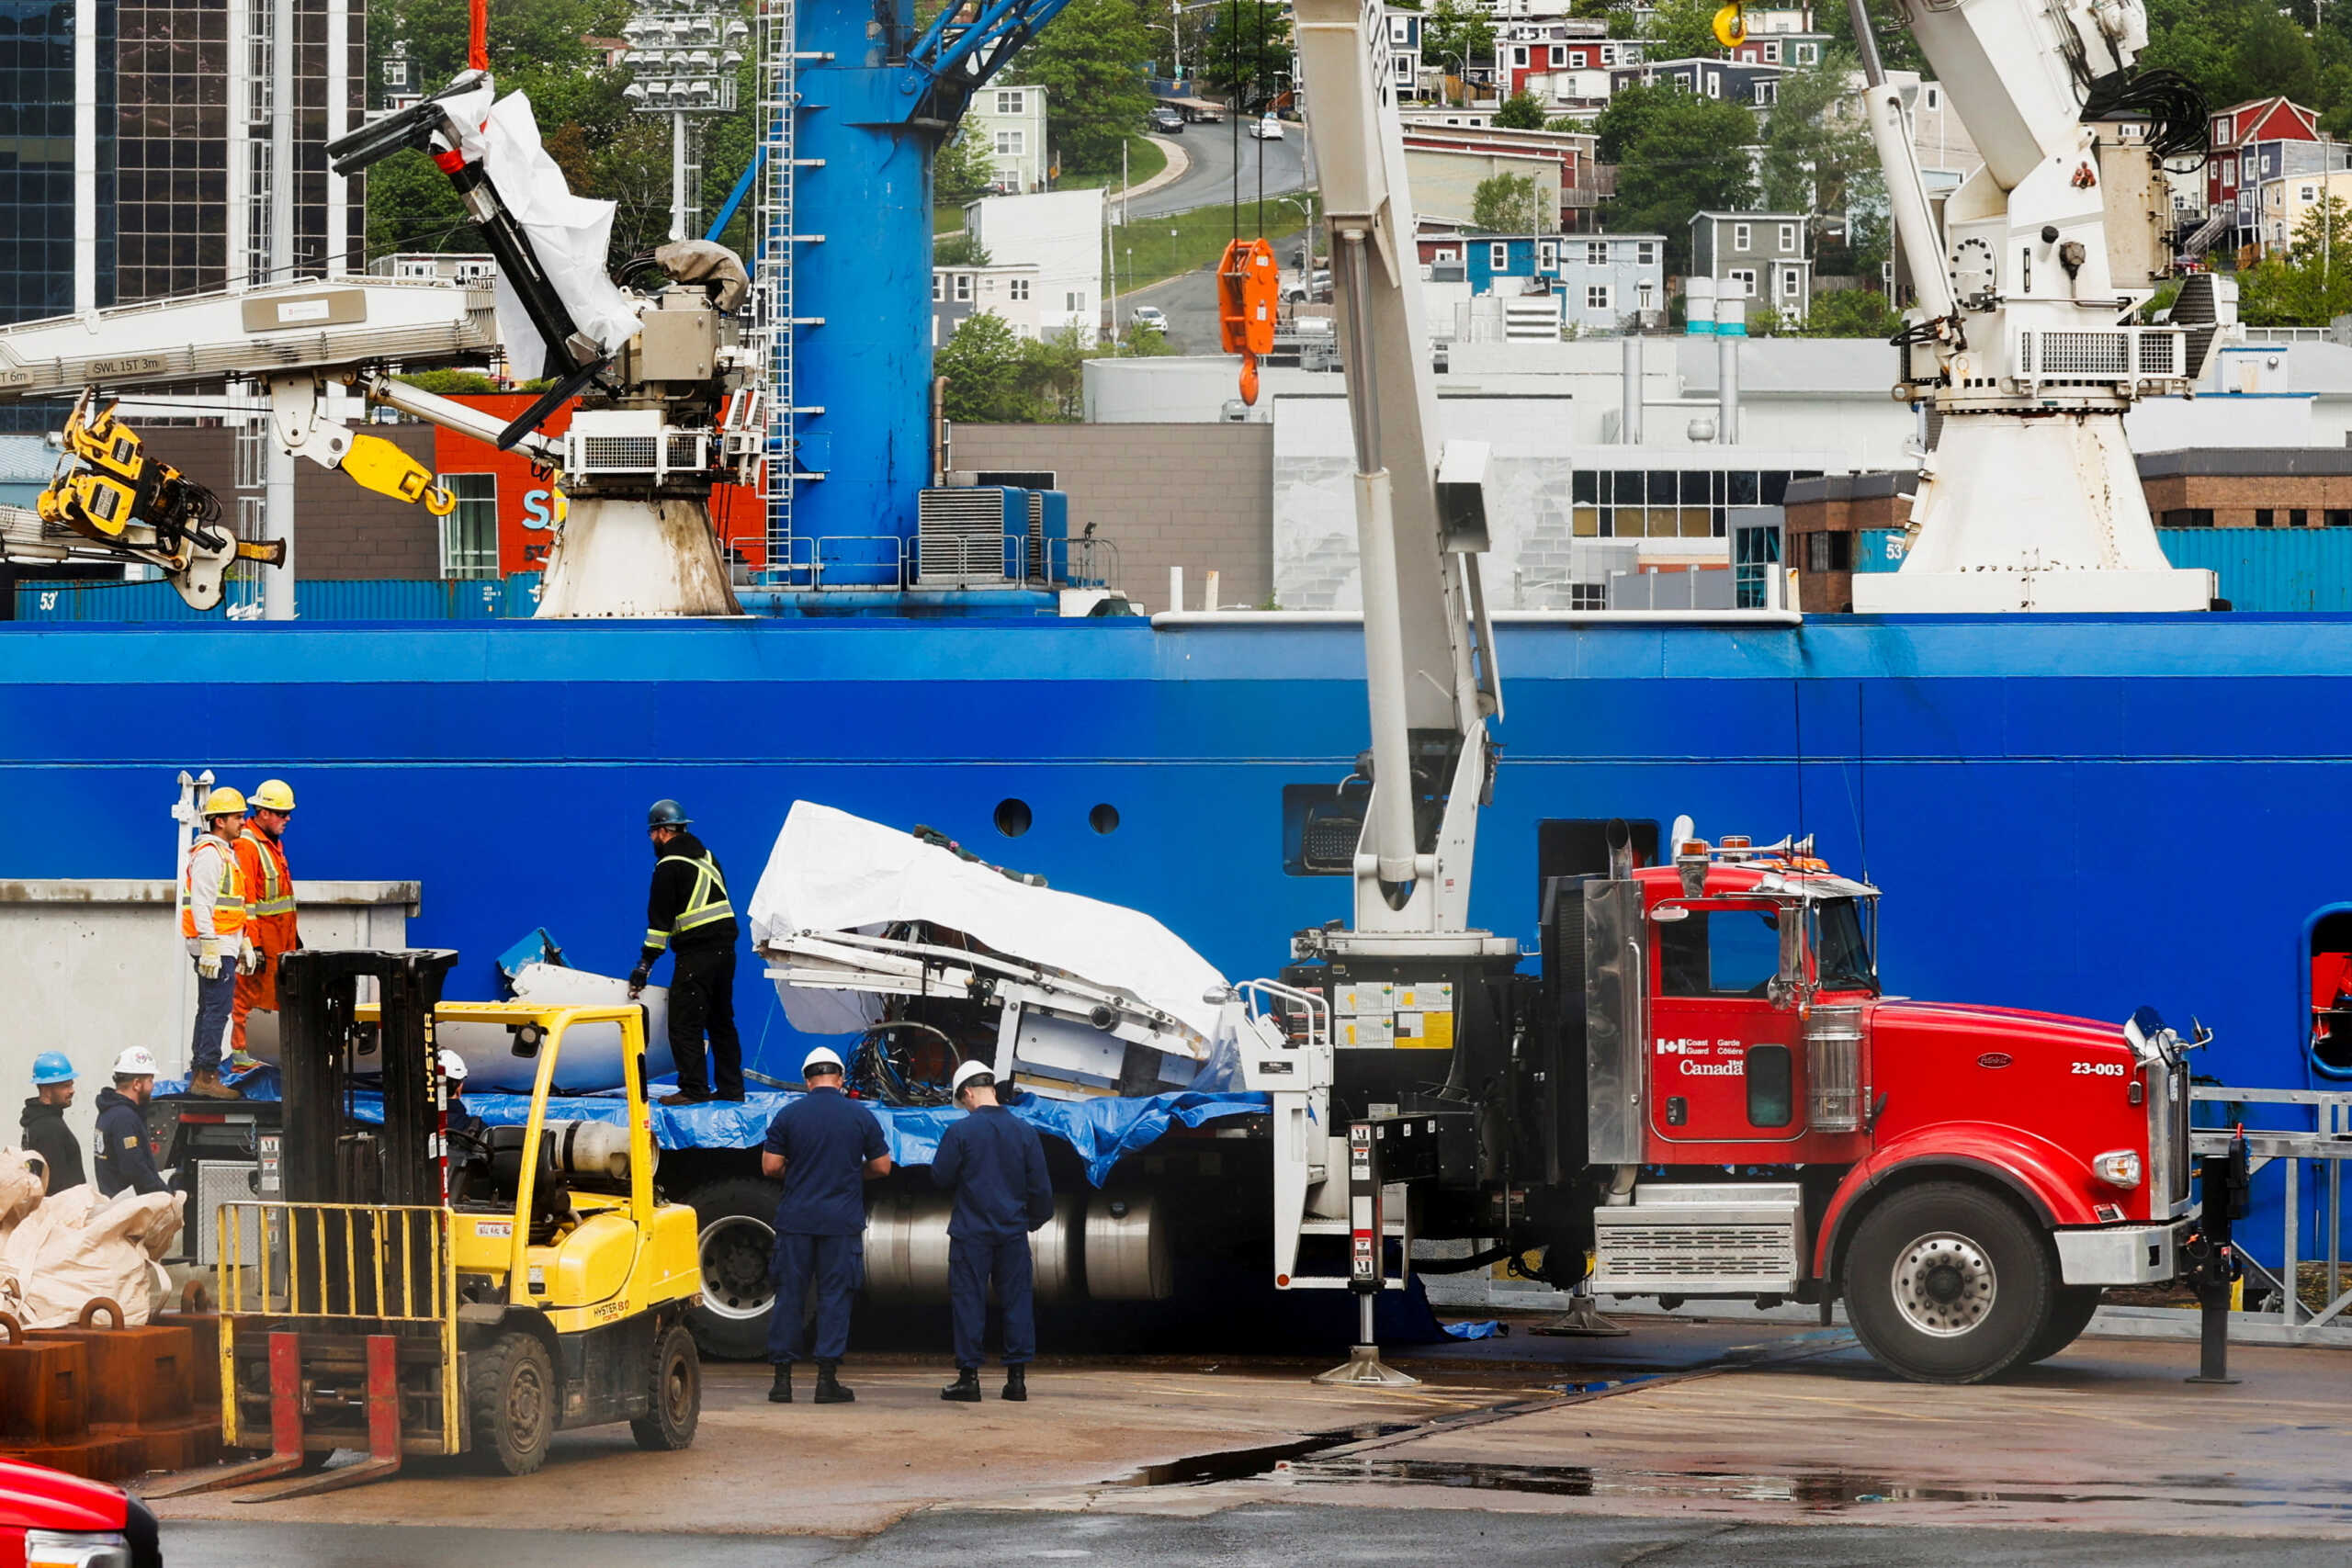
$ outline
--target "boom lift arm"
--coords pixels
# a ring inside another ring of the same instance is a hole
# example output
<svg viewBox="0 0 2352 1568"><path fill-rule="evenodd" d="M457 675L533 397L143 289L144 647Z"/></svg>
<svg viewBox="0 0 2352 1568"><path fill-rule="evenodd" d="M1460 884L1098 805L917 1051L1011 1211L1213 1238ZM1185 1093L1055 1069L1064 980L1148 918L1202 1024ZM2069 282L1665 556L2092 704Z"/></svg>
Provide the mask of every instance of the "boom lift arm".
<svg viewBox="0 0 2352 1568"><path fill-rule="evenodd" d="M1483 485L1487 451L1483 442L1442 442L1417 279L1413 225L1385 28L1377 9L1351 0L1298 0L1295 15L1300 72L1317 118L1318 160L1328 210L1356 468L1355 490L1371 728L1370 800L1354 861L1354 916L1351 931L1301 933L1318 947L1395 939L1425 954L1433 937L1482 952L1498 940L1466 929L1477 810L1490 793L1493 758L1485 723L1502 712L1491 631L1477 566L1488 542Z"/></svg>

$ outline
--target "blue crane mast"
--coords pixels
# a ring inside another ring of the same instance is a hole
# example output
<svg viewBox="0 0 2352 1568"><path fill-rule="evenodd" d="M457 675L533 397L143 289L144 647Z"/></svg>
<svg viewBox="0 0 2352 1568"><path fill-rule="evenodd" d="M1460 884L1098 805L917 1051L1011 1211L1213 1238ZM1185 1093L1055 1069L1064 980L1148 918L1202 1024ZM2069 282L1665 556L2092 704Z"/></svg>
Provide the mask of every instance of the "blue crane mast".
<svg viewBox="0 0 2352 1568"><path fill-rule="evenodd" d="M931 276L933 158L973 97L1069 0L966 0L918 30L910 0L762 0L757 270L769 359L767 538L772 579L783 587L812 586L820 558L827 585L901 586L911 559L920 491L933 482Z"/></svg>

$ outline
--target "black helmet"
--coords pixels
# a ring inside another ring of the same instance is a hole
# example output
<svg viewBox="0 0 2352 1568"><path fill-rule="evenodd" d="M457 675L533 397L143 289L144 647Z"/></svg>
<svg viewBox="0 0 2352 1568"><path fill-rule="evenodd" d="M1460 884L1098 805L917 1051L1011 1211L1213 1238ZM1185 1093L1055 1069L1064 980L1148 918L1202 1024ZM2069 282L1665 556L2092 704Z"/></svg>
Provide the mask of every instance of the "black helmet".
<svg viewBox="0 0 2352 1568"><path fill-rule="evenodd" d="M673 799L664 799L655 802L650 808L648 814L648 829L665 827L683 829L690 825L691 821L679 803Z"/></svg>

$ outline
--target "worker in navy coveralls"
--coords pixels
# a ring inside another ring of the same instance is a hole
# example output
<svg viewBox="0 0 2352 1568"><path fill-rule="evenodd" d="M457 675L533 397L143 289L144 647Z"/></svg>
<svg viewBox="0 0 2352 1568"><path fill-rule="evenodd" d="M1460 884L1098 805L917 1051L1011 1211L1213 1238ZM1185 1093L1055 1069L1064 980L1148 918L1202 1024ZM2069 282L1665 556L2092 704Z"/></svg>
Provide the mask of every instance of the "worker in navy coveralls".
<svg viewBox="0 0 2352 1568"><path fill-rule="evenodd" d="M764 1176L784 1180L775 1224L776 1299L769 1330L769 1357L775 1367L771 1402L792 1402L791 1365L804 1356L805 1336L802 1304L813 1277L817 1294L815 1357L819 1371L815 1404L852 1403L855 1394L838 1382L838 1365L846 1349L852 1296L863 1280L864 1182L888 1175L893 1168L881 1128L869 1111L842 1093L842 1063L832 1050L819 1046L803 1060L804 1095L775 1116L763 1145L762 1167Z"/></svg>
<svg viewBox="0 0 2352 1568"><path fill-rule="evenodd" d="M989 1284L992 1278L1002 1314L1005 1400L1026 1401L1025 1369L1036 1353L1032 1304L1033 1264L1029 1234L1052 1219L1055 1203L1037 1133L998 1104L992 1071L983 1063L968 1062L957 1068L952 1081L956 1104L970 1112L944 1133L931 1169L934 1184L956 1194L949 1227L949 1269L956 1382L941 1390L943 1400L969 1403L981 1401L978 1374Z"/></svg>

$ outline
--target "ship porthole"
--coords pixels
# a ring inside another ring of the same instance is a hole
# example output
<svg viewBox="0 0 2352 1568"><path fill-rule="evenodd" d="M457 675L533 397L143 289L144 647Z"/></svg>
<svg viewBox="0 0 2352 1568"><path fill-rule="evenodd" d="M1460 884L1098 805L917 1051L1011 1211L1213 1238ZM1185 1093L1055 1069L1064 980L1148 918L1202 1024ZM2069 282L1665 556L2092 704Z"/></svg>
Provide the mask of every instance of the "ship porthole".
<svg viewBox="0 0 2352 1568"><path fill-rule="evenodd" d="M1108 835L1115 831L1120 824L1120 815L1115 807L1103 802L1092 807L1088 818L1090 826L1099 835Z"/></svg>
<svg viewBox="0 0 2352 1568"><path fill-rule="evenodd" d="M1000 802L995 810L993 818L995 826L1001 834L1009 838L1018 838L1026 833L1032 825L1033 814L1030 806L1017 798L1008 798Z"/></svg>

